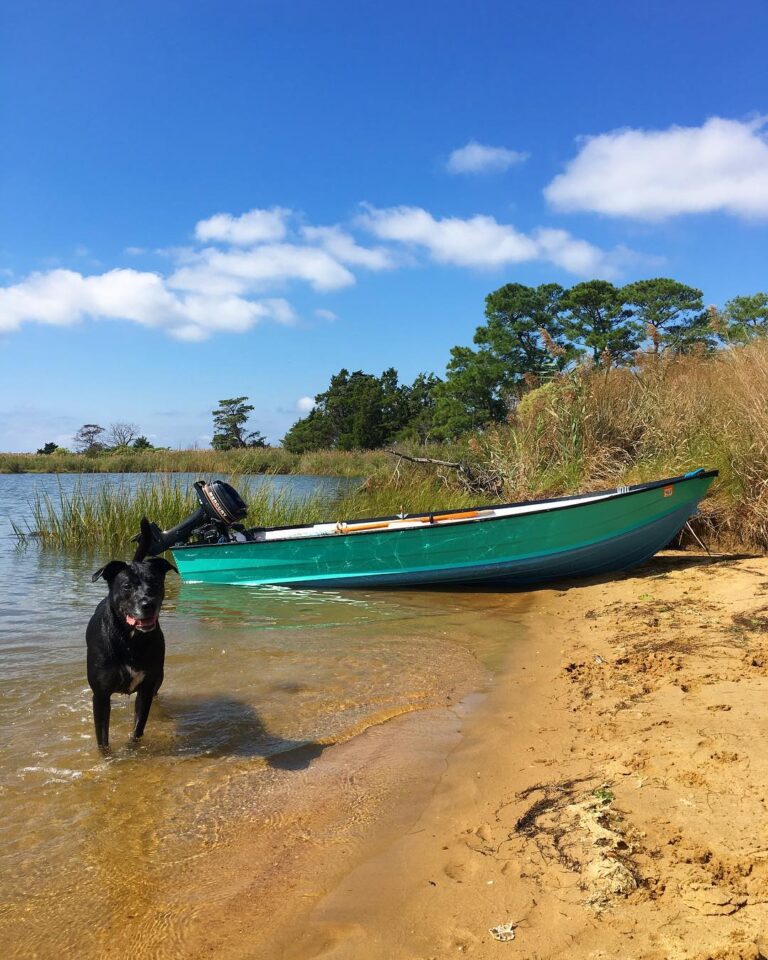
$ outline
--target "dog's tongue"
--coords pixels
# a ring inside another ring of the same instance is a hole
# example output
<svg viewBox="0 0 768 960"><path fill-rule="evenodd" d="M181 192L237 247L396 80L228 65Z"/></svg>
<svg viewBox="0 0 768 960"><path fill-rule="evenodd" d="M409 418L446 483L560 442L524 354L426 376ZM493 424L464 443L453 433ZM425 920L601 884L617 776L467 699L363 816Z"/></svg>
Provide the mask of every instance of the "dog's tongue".
<svg viewBox="0 0 768 960"><path fill-rule="evenodd" d="M144 619L136 618L126 614L126 622L130 625L142 629L154 626L158 620L156 616Z"/></svg>

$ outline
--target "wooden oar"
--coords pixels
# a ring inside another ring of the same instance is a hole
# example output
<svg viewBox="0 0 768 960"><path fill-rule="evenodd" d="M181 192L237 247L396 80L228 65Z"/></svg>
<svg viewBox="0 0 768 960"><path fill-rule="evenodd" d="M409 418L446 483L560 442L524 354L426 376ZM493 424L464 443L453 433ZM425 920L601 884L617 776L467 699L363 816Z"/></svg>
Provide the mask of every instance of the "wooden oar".
<svg viewBox="0 0 768 960"><path fill-rule="evenodd" d="M393 520L349 525L343 522L336 523L336 533L354 533L380 529L386 529L395 524L412 523L439 523L451 520L472 519L490 513L491 511L479 511L475 510L433 515L422 517L406 517Z"/></svg>

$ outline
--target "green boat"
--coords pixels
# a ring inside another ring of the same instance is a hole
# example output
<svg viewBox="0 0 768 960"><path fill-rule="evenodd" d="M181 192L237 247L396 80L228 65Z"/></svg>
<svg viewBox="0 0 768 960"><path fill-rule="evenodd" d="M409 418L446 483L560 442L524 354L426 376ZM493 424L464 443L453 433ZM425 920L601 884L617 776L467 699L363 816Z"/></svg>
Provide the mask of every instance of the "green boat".
<svg viewBox="0 0 768 960"><path fill-rule="evenodd" d="M694 513L718 472L699 469L674 478L569 497L451 511L282 527L245 529L237 522L245 517L247 507L234 489L221 481L195 483L201 509L177 527L165 532L153 525L152 554L170 548L183 580L189 583L257 585L279 585L304 588L407 587L441 584L475 584L489 582L526 585L627 569L645 561L671 542Z"/></svg>

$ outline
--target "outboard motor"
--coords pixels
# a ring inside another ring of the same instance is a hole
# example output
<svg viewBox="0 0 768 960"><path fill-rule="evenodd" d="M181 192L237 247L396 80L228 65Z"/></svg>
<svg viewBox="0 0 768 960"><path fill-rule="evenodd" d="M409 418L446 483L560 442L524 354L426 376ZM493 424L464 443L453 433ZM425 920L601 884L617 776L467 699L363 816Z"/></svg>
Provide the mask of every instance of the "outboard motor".
<svg viewBox="0 0 768 960"><path fill-rule="evenodd" d="M194 483L195 492L200 504L196 511L180 523L167 531L163 531L154 523L150 524L152 538L147 555L156 555L179 543L186 543L196 530L204 542L217 542L227 534L227 529L244 519L248 511L247 505L231 485L221 480L207 482L200 480Z"/></svg>

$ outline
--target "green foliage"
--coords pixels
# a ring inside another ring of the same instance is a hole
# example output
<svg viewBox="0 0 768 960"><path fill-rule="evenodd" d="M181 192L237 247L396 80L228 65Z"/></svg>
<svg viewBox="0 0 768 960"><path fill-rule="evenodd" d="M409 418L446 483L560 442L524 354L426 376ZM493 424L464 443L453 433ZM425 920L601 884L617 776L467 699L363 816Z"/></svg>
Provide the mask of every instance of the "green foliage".
<svg viewBox="0 0 768 960"><path fill-rule="evenodd" d="M574 356L574 349L564 340L564 329L559 317L564 290L557 284L544 284L536 288L510 282L487 296L485 309L486 323L477 328L473 339L480 349L454 346L448 366L446 381L434 391L437 399L434 435L440 438L450 438L504 419L520 395L526 379L545 377L564 367Z"/></svg>
<svg viewBox="0 0 768 960"><path fill-rule="evenodd" d="M573 353L563 336L563 326L559 317L564 290L557 284L544 284L534 288L511 282L486 296L486 324L478 328L473 341L486 350L501 364L502 387L513 391L526 374L537 376L545 375L555 369L562 369Z"/></svg>
<svg viewBox="0 0 768 960"><path fill-rule="evenodd" d="M629 284L621 290L621 297L639 326L645 330L651 344L651 352L657 354L669 349L677 353L687 353L695 344L713 345L714 334L709 324L709 316L704 307L702 291L668 278L654 278Z"/></svg>
<svg viewBox="0 0 768 960"><path fill-rule="evenodd" d="M410 388L404 387L403 412L404 425L393 435L396 441L411 441L423 446L435 438L435 414L437 402L437 389L442 381L432 373L428 374L419 373Z"/></svg>
<svg viewBox="0 0 768 960"><path fill-rule="evenodd" d="M507 413L507 403L502 391L503 370L500 361L487 350L475 351L468 347L454 347L451 351L451 359L448 364L446 380L435 387L434 436L441 440L453 438L473 430L481 428L490 422L502 420Z"/></svg>
<svg viewBox="0 0 768 960"><path fill-rule="evenodd" d="M58 445L53 442L46 442L43 447L38 449L37 452L38 455L50 455L58 451L59 449Z"/></svg>
<svg viewBox="0 0 768 960"><path fill-rule="evenodd" d="M135 439L131 445L131 448L138 451L155 449L146 436L141 435Z"/></svg>
<svg viewBox="0 0 768 960"><path fill-rule="evenodd" d="M447 448L430 447L426 454L443 460L468 462L474 472L498 479L499 498L510 501L598 489L675 475L703 465L721 472L695 523L708 541L715 536L725 545L764 550L768 547L768 499L765 494L765 478L768 474L768 338L756 337L750 344L699 354L643 354L631 368L574 365L526 394L506 423L491 425L462 444ZM456 471L396 463L383 452L320 450L299 456L284 450L249 449L229 451L146 451L104 455L87 460L78 455L0 455L0 471L109 469L177 470L236 475L235 486L243 486L242 473L274 471L367 477L364 487L341 501L259 506L256 491L245 496L252 506L251 523L262 524L340 519L452 508L494 501L497 494L469 492L458 482ZM52 544L87 546L108 540L125 550L143 512L167 527L190 511L189 484L152 480L142 500L114 486L108 499L95 491L64 498L40 499L30 528L18 532L21 537Z"/></svg>
<svg viewBox="0 0 768 960"><path fill-rule="evenodd" d="M416 432L429 433L431 401L428 395L436 379L423 376L411 387L399 384L397 372L392 368L386 369L380 377L360 371L350 372L344 368L331 378L328 389L315 397L316 405L310 413L292 426L283 439L283 445L289 452L298 453L323 449L347 450L379 448L389 444L409 427L413 419Z"/></svg>
<svg viewBox="0 0 768 960"><path fill-rule="evenodd" d="M732 342L744 344L755 338L768 335L768 294L761 292L751 295L737 296L728 301L725 305L723 313L728 325L725 336Z"/></svg>
<svg viewBox="0 0 768 960"><path fill-rule="evenodd" d="M69 492L60 487L57 495L37 494L32 502L32 522L24 527L12 523L15 536L21 544L36 542L48 547L67 548L90 548L97 545L110 547L119 553L127 549L133 536L138 532L141 518L147 516L166 530L190 514L198 505L189 484L181 484L172 478L144 481L134 488L109 484L97 488L86 489L78 485ZM311 522L319 518L327 501L323 497L292 499L287 491L276 492L267 486L252 487L246 478L236 477L232 481L239 489L249 506L248 524L275 526Z"/></svg>
<svg viewBox="0 0 768 960"><path fill-rule="evenodd" d="M218 401L218 408L212 411L214 426L214 433L211 445L214 450L226 450L266 446L266 439L257 431L248 431L246 427L249 415L255 408L247 402L247 395L233 398Z"/></svg>
<svg viewBox="0 0 768 960"><path fill-rule="evenodd" d="M639 345L641 334L639 325L631 319L633 313L625 306L621 291L608 281L594 280L577 284L563 294L560 303L563 312L563 326L565 337L578 348L586 351L596 366L627 363Z"/></svg>
<svg viewBox="0 0 768 960"><path fill-rule="evenodd" d="M292 454L281 448L253 448L218 451L210 449L172 450L161 448L139 450L127 449L109 450L92 457L84 457L66 450L58 450L53 455L0 453L0 474L15 472L50 473L142 473L251 474L311 474L331 476L362 476L385 464L391 466L391 459L386 454L366 451L345 452L330 450L322 450L301 455Z"/></svg>
<svg viewBox="0 0 768 960"><path fill-rule="evenodd" d="M717 535L722 545L768 549L768 499L765 494L765 478L768 474L768 338L756 338L751 344L704 353L643 355L633 369L576 366L525 397L511 423L493 426L471 441L478 463L492 469L501 482L505 500L512 501L599 489L672 476L703 466L721 471L695 525L710 540Z"/></svg>

